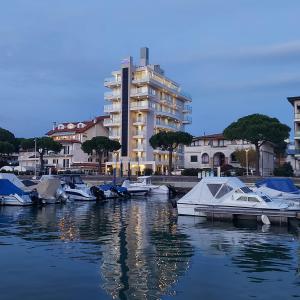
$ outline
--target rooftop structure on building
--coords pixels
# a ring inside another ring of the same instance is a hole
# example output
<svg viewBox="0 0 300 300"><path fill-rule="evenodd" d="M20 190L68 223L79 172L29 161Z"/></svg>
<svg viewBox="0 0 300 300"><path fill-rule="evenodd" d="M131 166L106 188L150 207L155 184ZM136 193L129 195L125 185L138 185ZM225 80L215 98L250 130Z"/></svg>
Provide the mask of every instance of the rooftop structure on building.
<svg viewBox="0 0 300 300"><path fill-rule="evenodd" d="M150 63L149 58L149 49L145 47L140 49L140 61L138 65L134 64L131 56L122 60L120 70L112 71L112 77L105 79L104 86L110 89L104 96L106 103L104 107L104 111L110 117L104 121L104 125L109 129L109 138L118 140L122 146L120 153L115 158L117 162L107 162L107 168L111 168L122 161L126 169L127 163L125 162L130 162L134 173L141 171L145 168L150 168L155 171L165 173L168 163L168 155L166 151L153 150L149 144L149 140L152 135L161 131L185 131L185 126L191 123L191 97L183 91L180 85L166 76L164 71L159 65ZM174 154L174 160L176 164L183 166L183 157L182 148Z"/></svg>

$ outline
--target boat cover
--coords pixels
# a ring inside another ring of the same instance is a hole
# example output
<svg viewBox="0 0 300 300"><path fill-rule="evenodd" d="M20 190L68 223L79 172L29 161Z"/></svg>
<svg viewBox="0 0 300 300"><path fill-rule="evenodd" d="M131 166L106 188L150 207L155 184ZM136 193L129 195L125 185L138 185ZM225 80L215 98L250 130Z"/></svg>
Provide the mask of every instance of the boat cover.
<svg viewBox="0 0 300 300"><path fill-rule="evenodd" d="M6 179L0 179L0 195L3 196L7 196L11 195L16 194L20 196L22 196L26 194L25 192L11 182L10 180Z"/></svg>
<svg viewBox="0 0 300 300"><path fill-rule="evenodd" d="M25 186L19 178L14 174L4 173L0 173L0 179L6 179L13 183L16 186L21 189L24 189L25 187Z"/></svg>
<svg viewBox="0 0 300 300"><path fill-rule="evenodd" d="M250 192L249 188L245 186L245 185L242 181L235 177L205 177L189 192L178 201L178 203L198 203L204 201L207 203L212 202L216 203L221 202L225 199L223 198L226 197L236 190L240 189L246 192Z"/></svg>
<svg viewBox="0 0 300 300"><path fill-rule="evenodd" d="M256 187L266 187L270 189L276 190L281 192L297 194L300 194L300 193L299 189L298 189L290 178L267 178L258 181L255 183Z"/></svg>
<svg viewBox="0 0 300 300"><path fill-rule="evenodd" d="M50 179L44 180L38 183L37 187L36 188L40 198L46 199L51 198L56 196L57 191L61 186L60 180L57 178L52 178Z"/></svg>

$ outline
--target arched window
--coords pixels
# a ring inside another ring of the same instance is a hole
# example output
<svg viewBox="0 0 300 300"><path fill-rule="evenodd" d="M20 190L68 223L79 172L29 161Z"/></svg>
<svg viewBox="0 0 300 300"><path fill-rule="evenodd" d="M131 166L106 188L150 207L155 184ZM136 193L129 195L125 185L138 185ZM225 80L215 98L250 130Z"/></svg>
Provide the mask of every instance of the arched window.
<svg viewBox="0 0 300 300"><path fill-rule="evenodd" d="M60 130L65 128L66 127L62 124L59 124L58 126L58 130L59 128Z"/></svg>
<svg viewBox="0 0 300 300"><path fill-rule="evenodd" d="M76 126L74 124L70 123L67 125L68 130L69 129L72 129Z"/></svg>
<svg viewBox="0 0 300 300"><path fill-rule="evenodd" d="M206 153L205 152L202 156L202 164L208 164L209 162L209 155Z"/></svg>
<svg viewBox="0 0 300 300"><path fill-rule="evenodd" d="M230 159L231 163L237 163L237 160L235 152L234 152L230 155Z"/></svg>

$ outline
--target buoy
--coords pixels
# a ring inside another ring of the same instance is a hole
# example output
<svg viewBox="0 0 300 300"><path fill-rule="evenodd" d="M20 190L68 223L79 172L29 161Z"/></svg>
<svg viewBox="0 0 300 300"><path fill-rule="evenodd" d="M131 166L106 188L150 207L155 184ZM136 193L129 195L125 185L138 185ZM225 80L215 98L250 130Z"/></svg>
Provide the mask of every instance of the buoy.
<svg viewBox="0 0 300 300"><path fill-rule="evenodd" d="M269 219L266 215L261 215L261 219L262 223L266 225L270 225L271 223Z"/></svg>

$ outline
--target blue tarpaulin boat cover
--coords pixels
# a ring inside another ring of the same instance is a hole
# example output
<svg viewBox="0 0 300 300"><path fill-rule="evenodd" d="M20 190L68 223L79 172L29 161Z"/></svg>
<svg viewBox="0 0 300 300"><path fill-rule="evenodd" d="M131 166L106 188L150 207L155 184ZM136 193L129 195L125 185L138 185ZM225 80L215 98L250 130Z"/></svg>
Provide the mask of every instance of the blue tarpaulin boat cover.
<svg viewBox="0 0 300 300"><path fill-rule="evenodd" d="M16 186L10 181L7 179L0 179L0 195L6 196L14 194L21 196L25 194L27 194L26 193Z"/></svg>
<svg viewBox="0 0 300 300"><path fill-rule="evenodd" d="M300 193L299 189L295 186L292 180L288 178L267 178L258 181L255 183L256 187L259 187L264 186L269 188L272 189L283 192L296 194L300 194Z"/></svg>

